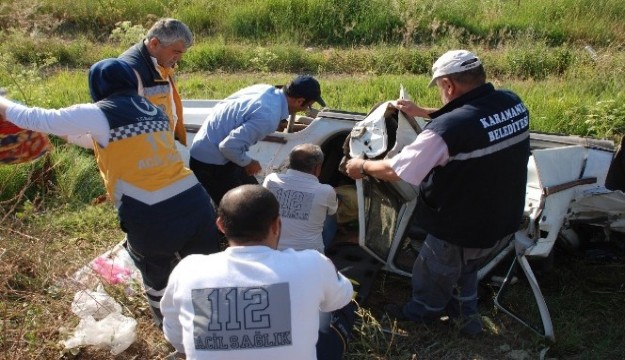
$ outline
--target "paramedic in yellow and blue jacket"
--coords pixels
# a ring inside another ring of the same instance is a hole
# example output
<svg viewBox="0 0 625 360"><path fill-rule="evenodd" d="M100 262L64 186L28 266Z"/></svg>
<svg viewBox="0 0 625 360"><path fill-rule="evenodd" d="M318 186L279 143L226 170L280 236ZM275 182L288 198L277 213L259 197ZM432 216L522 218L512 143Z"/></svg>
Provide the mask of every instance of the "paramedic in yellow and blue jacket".
<svg viewBox="0 0 625 360"><path fill-rule="evenodd" d="M0 96L0 116L20 127L66 137L70 140L79 144L87 139L92 142L97 163L109 197L113 200L118 212L121 229L127 234L126 247L142 275L147 297L157 323L160 327L162 318L159 303L170 273L179 260L189 254L208 254L218 251L214 209L206 192L192 172L184 166L181 157L176 148L169 121L164 112L137 93L138 80L131 67L119 59L105 59L93 65L89 72L89 85L93 104L80 104L57 110L52 110L23 106Z"/></svg>

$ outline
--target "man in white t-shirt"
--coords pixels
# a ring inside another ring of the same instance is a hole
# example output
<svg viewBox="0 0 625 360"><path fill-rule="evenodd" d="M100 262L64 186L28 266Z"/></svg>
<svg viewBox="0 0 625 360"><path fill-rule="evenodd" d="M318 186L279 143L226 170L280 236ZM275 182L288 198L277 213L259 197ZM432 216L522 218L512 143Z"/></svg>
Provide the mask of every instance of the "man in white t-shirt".
<svg viewBox="0 0 625 360"><path fill-rule="evenodd" d="M292 250L276 251L281 225L278 203L272 193L258 185L242 185L226 193L219 206L217 226L225 234L230 246L222 252L210 255L190 255L183 259L171 274L161 302L161 310L164 316L163 329L166 338L180 354L186 354L186 359L235 359L308 360L317 359L316 348L319 325L319 310L329 312L345 307L351 301L353 289L349 280L337 271L328 258L314 250L296 251Z"/></svg>
<svg viewBox="0 0 625 360"><path fill-rule="evenodd" d="M263 186L271 191L276 197L280 204L280 215L282 222L282 232L278 248L281 249L292 248L296 250L314 249L324 253L324 243L329 243L330 239L323 239L322 233L326 222L336 221L331 217L336 215L338 204L336 193L332 186L320 183L318 179L324 158L324 154L319 146L312 144L302 144L293 148L289 156L289 168L285 174L272 173L265 178Z"/></svg>

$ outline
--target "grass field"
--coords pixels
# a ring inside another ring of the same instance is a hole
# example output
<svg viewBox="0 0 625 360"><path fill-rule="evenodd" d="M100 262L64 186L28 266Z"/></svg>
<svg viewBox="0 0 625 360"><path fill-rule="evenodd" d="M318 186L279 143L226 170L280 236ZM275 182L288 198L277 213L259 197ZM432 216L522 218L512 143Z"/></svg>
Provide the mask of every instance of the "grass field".
<svg viewBox="0 0 625 360"><path fill-rule="evenodd" d="M436 106L439 101L437 91L426 87L432 62L449 48L469 48L483 59L491 80L499 87L512 89L522 97L532 113L531 129L619 140L625 132L625 3L619 0L592 1L588 0L473 0L461 1L421 0L362 1L300 0L231 1L203 0L129 0L124 2L79 0L5 0L0 3L0 87L5 87L11 97L28 104L56 108L89 100L86 78L87 67L104 57L115 57L140 37L159 16L182 18L196 34L196 42L180 64L178 81L184 98L221 99L239 88L254 83L282 84L297 73L313 73L320 79L325 101L334 109L368 112L375 103L396 98L403 84L413 99L423 105ZM105 350L88 347L67 353L60 344L79 321L69 308L75 292L85 287L69 280L77 270L124 238L111 203L94 204L104 190L91 154L54 138L56 147L49 158L18 166L0 166L0 359L161 359L172 350L152 323L142 296L128 294L122 286L105 287L122 306L124 313L138 320L137 340L128 350L115 357ZM480 288L481 312L487 325L487 335L477 340L464 339L443 321L428 327L387 321L380 310L385 303L404 301L410 294L409 280L381 272L368 301L364 302L346 359L625 359L625 262L622 248L612 249L613 258L594 257L592 250L573 252L557 249L552 263L537 274L555 325L556 343L551 345L492 306L496 288L486 283ZM522 279L506 298L513 308L536 316L528 286Z"/></svg>
<svg viewBox="0 0 625 360"><path fill-rule="evenodd" d="M551 270L537 273L554 322L556 343L551 345L495 308L492 301L496 288L486 283L480 287L480 309L487 328L487 334L476 341L464 338L445 322L424 326L404 322L394 323L384 317L381 306L390 302L402 302L410 295L409 279L381 272L376 279L371 295L362 305L359 318L346 359L538 359L542 350L551 359L621 359L625 354L625 332L622 327L625 268L622 256L615 260L594 258L583 253L571 254L558 249ZM0 348L6 359L57 359L62 352L65 359L113 359L108 351L87 346L76 352L64 352L60 341L68 338L79 319L69 310L74 293L86 287L70 280L78 269L122 239L124 235L117 228L115 211L110 204L57 207L47 210L39 208L36 203L19 210L11 220L3 220L0 229L1 248L0 257L0 285L3 289L0 307ZM162 359L171 349L153 325L142 296L128 294L123 285L107 286L106 291L122 304L124 314L138 320L137 342L115 359ZM505 298L506 303L539 325L528 285L522 279ZM494 274L502 275L506 267L495 270Z"/></svg>

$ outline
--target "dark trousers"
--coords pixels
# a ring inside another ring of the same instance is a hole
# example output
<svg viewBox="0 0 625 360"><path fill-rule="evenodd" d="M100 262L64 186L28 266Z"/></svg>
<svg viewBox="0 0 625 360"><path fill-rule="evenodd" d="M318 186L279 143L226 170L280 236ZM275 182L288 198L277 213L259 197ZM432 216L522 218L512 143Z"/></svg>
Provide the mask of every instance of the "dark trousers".
<svg viewBox="0 0 625 360"><path fill-rule="evenodd" d="M250 176L246 174L244 168L234 163L230 162L223 165L208 164L197 160L191 157L189 165L201 184L206 190L217 207L225 193L232 189L245 184L259 184L254 176Z"/></svg>
<svg viewBox="0 0 625 360"><path fill-rule="evenodd" d="M354 301L350 301L347 305L340 309L336 310L330 314L324 314L329 316L326 324L322 323L320 318L320 328L318 333L319 337L316 346L317 359L322 360L341 360L344 354L347 350L348 343L352 336L352 329L355 321L358 304Z"/></svg>
<svg viewBox="0 0 625 360"><path fill-rule="evenodd" d="M606 188L613 191L620 190L625 192L625 137L623 137L620 146L617 151L610 165L606 176L605 183Z"/></svg>
<svg viewBox="0 0 625 360"><path fill-rule="evenodd" d="M126 234L126 242L125 246L134 263L141 273L148 301L155 316L155 320L160 326L160 300L163 291L167 284L169 275L179 260L190 254L209 254L219 251L219 243L215 221L215 212L206 191L198 184L184 192L158 204L150 206L128 197L124 196L119 210L120 226Z"/></svg>
<svg viewBox="0 0 625 360"><path fill-rule="evenodd" d="M491 256L509 242L511 235L507 235L488 249L470 248L465 248L452 244L428 234L417 258L414 263L412 273L412 298L403 308L404 314L413 321L424 322L435 320L447 310L448 315L453 316L467 317L478 315L478 272L480 267L486 263Z"/></svg>

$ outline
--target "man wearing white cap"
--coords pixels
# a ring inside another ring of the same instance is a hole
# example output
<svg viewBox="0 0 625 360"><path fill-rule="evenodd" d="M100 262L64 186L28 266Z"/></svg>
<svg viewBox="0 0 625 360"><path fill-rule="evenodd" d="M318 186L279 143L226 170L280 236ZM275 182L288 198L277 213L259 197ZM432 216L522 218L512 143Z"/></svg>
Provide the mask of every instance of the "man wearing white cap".
<svg viewBox="0 0 625 360"><path fill-rule="evenodd" d="M437 85L444 106L439 109L421 107L408 100L397 100L397 108L412 116L418 116L432 119L414 141L393 158L380 160L351 159L347 164L347 174L356 179L366 175L389 181L403 180L419 187L419 199L415 213L417 222L428 234L412 270L412 298L401 309L389 307L388 312L398 318L421 322L433 321L445 313L458 325L462 333L471 336L479 335L483 330L477 306L477 272L480 266L518 230L523 212L529 150L529 112L518 96L511 91L495 89L492 84L486 82L486 75L481 60L474 54L465 50L453 50L442 55L433 65L430 86Z"/></svg>

